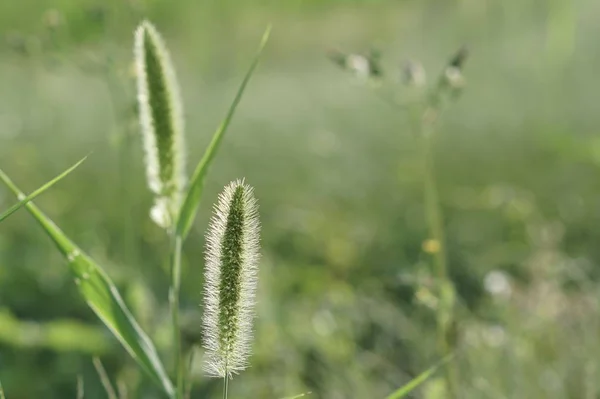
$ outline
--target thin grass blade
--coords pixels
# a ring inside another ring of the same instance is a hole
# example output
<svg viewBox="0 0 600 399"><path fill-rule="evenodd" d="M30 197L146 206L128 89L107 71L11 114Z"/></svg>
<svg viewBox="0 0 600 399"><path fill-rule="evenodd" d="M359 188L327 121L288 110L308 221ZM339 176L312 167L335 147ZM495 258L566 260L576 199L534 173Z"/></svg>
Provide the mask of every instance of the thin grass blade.
<svg viewBox="0 0 600 399"><path fill-rule="evenodd" d="M4 393L3 387L1 381L0 383L0 399L6 399Z"/></svg>
<svg viewBox="0 0 600 399"><path fill-rule="evenodd" d="M191 397L191 393L193 386L193 381L192 377L193 367L194 360L197 348L196 345L193 345L190 351L187 369L187 373L184 380L187 381L187 385L185 389L184 399L190 399Z"/></svg>
<svg viewBox="0 0 600 399"><path fill-rule="evenodd" d="M45 184L40 187L30 194L12 206L7 210L0 215L0 223L26 204L44 192L64 178L73 171L87 159L87 155L69 168Z"/></svg>
<svg viewBox="0 0 600 399"><path fill-rule="evenodd" d="M388 399L399 399L403 398L410 393L416 388L430 378L437 370L443 366L453 358L454 354L450 354L444 358L436 364L423 372L414 378L409 382L385 398Z"/></svg>
<svg viewBox="0 0 600 399"><path fill-rule="evenodd" d="M263 50L269 38L271 27L269 26L264 33L258 50L242 82L230 107L224 119L215 132L209 145L194 172L188 189L177 221L176 232L180 237L185 238L193 222L202 195L204 179L215 156L226 131L232 119L246 87L253 73L259 62Z"/></svg>
<svg viewBox="0 0 600 399"><path fill-rule="evenodd" d="M305 397L311 394L312 392L309 391L307 392L296 395L283 398L284 399L296 399L300 398Z"/></svg>
<svg viewBox="0 0 600 399"><path fill-rule="evenodd" d="M69 268L80 293L88 305L126 349L139 365L162 389L169 397L173 396L174 390L155 349L154 345L141 328L125 304L117 289L110 279L106 272L87 255L62 232L58 226L31 202L24 205L30 213L39 223L67 260ZM0 179L17 196L23 195L19 189L0 168Z"/></svg>

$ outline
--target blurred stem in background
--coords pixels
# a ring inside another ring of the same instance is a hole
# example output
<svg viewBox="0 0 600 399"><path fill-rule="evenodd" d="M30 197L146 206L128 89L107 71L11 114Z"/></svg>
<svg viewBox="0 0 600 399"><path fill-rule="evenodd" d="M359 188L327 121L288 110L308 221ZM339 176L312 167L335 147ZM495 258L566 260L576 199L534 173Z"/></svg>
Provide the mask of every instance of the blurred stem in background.
<svg viewBox="0 0 600 399"><path fill-rule="evenodd" d="M435 276L437 280L437 291L438 301L436 321L437 325L437 346L441 356L447 356L453 352L453 345L450 338L450 329L454 316L454 295L450 294L454 291L453 284L448 275L443 218L438 192L435 169L434 149L435 143L435 133L433 128L427 120L423 120L420 129L420 136L422 149L425 209L429 236L424 245L425 251L431 255L433 259ZM446 383L446 393L449 398L457 398L457 374L456 369L451 362L445 367Z"/></svg>
<svg viewBox="0 0 600 399"><path fill-rule="evenodd" d="M134 204L131 194L131 187L134 176L131 172L132 168L133 150L133 133L129 121L133 116L128 112L131 107L127 107L121 99L128 98L124 85L118 75L117 65L113 63L109 56L105 66L105 79L107 88L110 95L111 103L115 126L114 140L117 147L119 167L120 188L121 190L120 198L123 203L123 243L126 263L133 266L138 264L138 258L136 242L136 232L131 214Z"/></svg>
<svg viewBox="0 0 600 399"><path fill-rule="evenodd" d="M437 344L440 355L447 356L454 352L454 344L452 334L452 327L456 324L455 315L456 300L454 284L449 276L447 260L443 216L438 192L435 165L435 140L436 136L435 125L445 104L457 98L460 94L464 85L464 80L462 74L462 68L468 53L466 48L462 46L445 67L428 99L425 109L420 118L420 124L419 135L422 142L425 193L425 207L430 238L424 245L425 250L432 255L434 263L434 270L437 280L437 295L439 300L437 310ZM446 395L450 398L458 398L458 370L454 363L450 363L445 369L446 385Z"/></svg>
<svg viewBox="0 0 600 399"><path fill-rule="evenodd" d="M428 230L428 236L423 245L423 250L432 256L433 264L433 270L436 281L436 295L438 299L436 313L437 336L436 343L440 357L447 357L455 351L452 334L455 323L455 309L456 301L454 285L449 277L443 217L437 183L435 161L436 125L445 104L454 99L459 95L464 85L464 81L461 70L467 55L467 50L463 47L454 55L446 66L423 104L418 101L409 103L406 107L412 128L420 141L423 173L425 213ZM452 362L445 367L445 388L446 397L453 398L458 398L458 371ZM424 72L418 63L410 63L405 71L407 83L418 87L426 82Z"/></svg>
<svg viewBox="0 0 600 399"><path fill-rule="evenodd" d="M112 343L101 328L94 325L83 323L75 319L63 319L50 321L44 323L20 320L16 317L7 308L0 308L0 343L20 348L41 348L59 352L70 352L74 351L90 355L90 354L103 355L110 352Z"/></svg>
<svg viewBox="0 0 600 399"><path fill-rule="evenodd" d="M137 238L138 236L131 213L135 203L132 193L132 183L137 177L132 173L135 147L134 140L137 132L132 129L132 121L136 121L137 115L134 111L134 103L130 99L129 89L133 77L122 63L115 59L114 50L108 47L104 49L105 56L102 71L108 92L110 96L111 108L114 120L114 135L113 139L116 144L118 155L120 185L123 216L123 240L125 260L128 264L137 268L138 262ZM102 24L103 34L107 43L110 43L110 33L116 29L121 11L127 19L140 20L140 11L136 7L135 2L126 2L125 6L107 5L105 12L109 13L111 18L104 17L100 19Z"/></svg>
<svg viewBox="0 0 600 399"><path fill-rule="evenodd" d="M368 55L348 54L335 50L329 53L330 60L343 69L351 72L358 78L368 83L371 89L385 102L393 108L404 112L408 119L411 128L420 141L423 173L425 213L428 230L428 237L423 243L423 250L433 258L433 272L435 276L437 301L436 314L437 337L436 343L440 358L447 358L454 353L453 328L456 324L455 317L456 296L453 282L449 277L446 254L444 226L435 170L435 152L436 126L445 105L459 96L465 83L462 73L462 68L468 54L466 47L461 47L451 58L430 91L426 91L426 79L425 72L420 63L409 61L403 71L405 87L411 91L405 100L398 102L393 85L384 84L385 75L380 58L380 52L371 50ZM451 362L446 368L445 397L456 399L458 395L458 371Z"/></svg>

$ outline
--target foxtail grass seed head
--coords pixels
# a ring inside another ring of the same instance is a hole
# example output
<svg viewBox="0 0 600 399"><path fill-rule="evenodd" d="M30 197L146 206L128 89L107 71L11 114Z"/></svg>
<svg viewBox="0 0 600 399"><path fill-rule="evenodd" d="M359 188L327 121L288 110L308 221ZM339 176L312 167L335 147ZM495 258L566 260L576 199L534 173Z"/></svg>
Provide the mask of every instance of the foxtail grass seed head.
<svg viewBox="0 0 600 399"><path fill-rule="evenodd" d="M255 294L257 282L257 265L260 255L259 223L256 199L253 194L253 189L242 181L238 180L229 184L220 195L207 233L204 298L205 304L203 324L204 332L204 346L206 350L205 370L208 375L223 378L242 371L247 367L252 341L252 324L254 316Z"/></svg>
<svg viewBox="0 0 600 399"><path fill-rule="evenodd" d="M145 21L140 24L135 33L135 43L134 48L137 82L137 91L139 114L145 153L146 172L149 187L155 195L155 204L151 211L151 217L159 226L170 229L179 211L186 182L185 173L185 153L183 112L180 97L179 89L169 53L160 34L150 22Z"/></svg>

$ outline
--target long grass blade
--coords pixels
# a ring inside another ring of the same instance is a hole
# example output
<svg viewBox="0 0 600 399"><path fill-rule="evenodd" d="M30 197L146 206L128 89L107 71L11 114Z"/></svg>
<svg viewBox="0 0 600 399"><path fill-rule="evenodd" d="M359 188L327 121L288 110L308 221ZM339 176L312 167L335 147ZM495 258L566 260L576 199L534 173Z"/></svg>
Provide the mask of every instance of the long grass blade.
<svg viewBox="0 0 600 399"><path fill-rule="evenodd" d="M414 378L409 382L385 398L388 399L399 399L403 398L411 392L420 385L430 378L437 370L443 366L453 358L454 354L450 354L444 358L436 364L423 372Z"/></svg>
<svg viewBox="0 0 600 399"><path fill-rule="evenodd" d="M42 227L68 261L68 265L79 291L89 306L154 382L158 384L169 397L173 396L174 390L155 349L154 345L141 328L127 307L118 291L105 271L97 264L63 233L56 224L31 202L24 205L30 213ZM0 168L0 179L17 196L23 195L19 189Z"/></svg>
<svg viewBox="0 0 600 399"><path fill-rule="evenodd" d="M257 53L246 74L225 117L215 132L209 145L194 172L181 209L178 219L176 229L176 233L183 238L185 238L193 222L202 194L204 180L210 165L215 156L226 131L232 119L246 87L253 73L259 62L263 50L269 38L271 27L269 26L264 33Z"/></svg>
<svg viewBox="0 0 600 399"><path fill-rule="evenodd" d="M3 387L1 381L0 383L0 399L6 399L5 396Z"/></svg>
<svg viewBox="0 0 600 399"><path fill-rule="evenodd" d="M296 395L283 398L284 399L296 399L300 398L305 397L311 394L312 392L309 391L307 392Z"/></svg>
<svg viewBox="0 0 600 399"><path fill-rule="evenodd" d="M23 198L4 212L0 214L0 223L26 204L44 192L57 183L77 168L82 163L86 160L87 156L86 156L69 168L45 184L43 185L27 196Z"/></svg>

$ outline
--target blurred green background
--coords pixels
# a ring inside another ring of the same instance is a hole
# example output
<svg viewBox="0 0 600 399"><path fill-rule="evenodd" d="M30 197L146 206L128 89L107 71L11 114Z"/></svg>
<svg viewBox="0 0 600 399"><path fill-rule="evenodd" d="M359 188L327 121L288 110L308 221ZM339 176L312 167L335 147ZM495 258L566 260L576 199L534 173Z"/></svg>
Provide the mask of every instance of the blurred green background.
<svg viewBox="0 0 600 399"><path fill-rule="evenodd" d="M440 120L436 156L451 275L459 295L456 338L460 351L454 362L460 381L460 398L600 398L600 337L598 267L600 260L600 45L600 2L593 0L450 0L446 1L340 0L179 0L4 0L0 2L0 167L29 192L92 151L80 168L36 201L75 241L106 268L169 365L168 240L148 216L152 198L145 184L140 136L136 118L132 58L133 29L142 18L150 18L163 33L171 49L184 95L190 168L197 162L233 97L268 22L274 23L270 42L209 175L199 216L184 249L182 308L186 346L200 344L204 232L216 194L228 181L242 176L256 188L264 230L254 351L251 368L231 381L230 398L279 398L311 390L314 398L381 398L440 359L435 347L435 298L431 292L431 257L422 249L427 237L419 145L404 114L388 106L365 85L334 66L325 56L330 49L367 53L372 47L381 50L390 88L402 97L407 89L400 81L401 67L407 59L421 60L432 82L461 44L469 45L465 92ZM22 210L0 225L0 377L9 398L75 398L77 376L85 382L86 398L105 398L90 359L98 354L110 374L134 398L158 398L155 390L80 298L59 253L30 216ZM194 365L194 398L219 397L222 383L202 376L200 350ZM440 399L439 380L434 379L412 394L414 398ZM16 200L1 186L0 211Z"/></svg>

